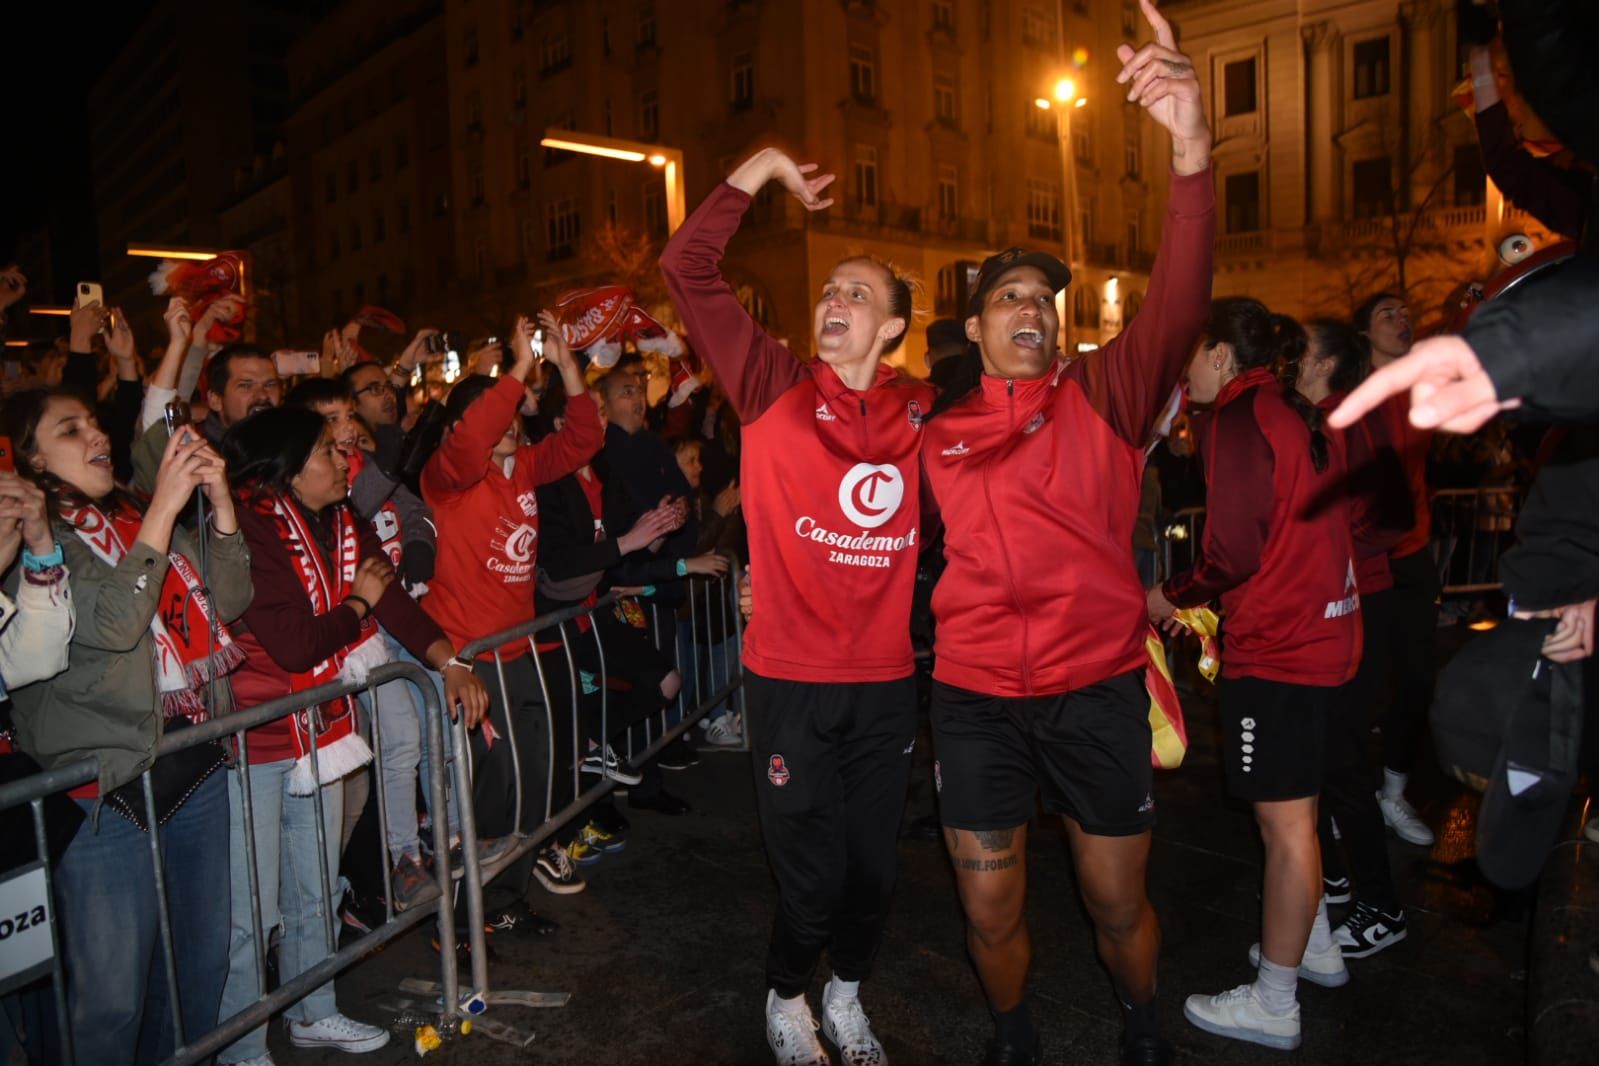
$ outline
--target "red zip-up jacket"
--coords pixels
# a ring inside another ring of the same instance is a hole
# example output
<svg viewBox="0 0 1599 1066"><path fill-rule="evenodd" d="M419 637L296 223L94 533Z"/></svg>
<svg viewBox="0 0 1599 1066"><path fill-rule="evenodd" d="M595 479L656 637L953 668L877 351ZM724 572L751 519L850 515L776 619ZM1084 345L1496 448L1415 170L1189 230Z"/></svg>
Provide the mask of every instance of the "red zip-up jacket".
<svg viewBox="0 0 1599 1066"><path fill-rule="evenodd" d="M1432 441L1432 431L1414 428L1409 421L1410 398L1407 391L1390 399L1379 408L1387 422L1389 431L1389 444L1404 469L1413 501L1413 520L1408 531L1389 552L1392 559L1405 558L1428 546L1431 526L1430 508L1431 496L1427 480L1427 461Z"/></svg>
<svg viewBox="0 0 1599 1066"><path fill-rule="evenodd" d="M1390 589L1394 583L1388 562L1390 550L1410 531L1414 520L1411 488L1390 437L1391 427L1385 414L1377 409L1341 433L1347 460L1353 540L1356 558L1356 579L1359 592L1364 596ZM1333 392L1316 406L1325 414L1334 410L1349 393ZM1329 437L1339 432L1323 427Z"/></svg>
<svg viewBox="0 0 1599 1066"><path fill-rule="evenodd" d="M923 443L924 467L943 522L946 567L931 602L937 623L935 679L954 686L1002 698L1054 694L1083 688L1142 666L1148 625L1144 593L1133 561L1133 534L1138 515L1145 444L1179 377L1209 311L1214 244L1214 197L1209 169L1192 176L1173 176L1168 211L1146 298L1136 319L1105 347L1061 365L1043 378L1015 382L984 375L980 390L928 422Z"/></svg>
<svg viewBox="0 0 1599 1066"><path fill-rule="evenodd" d="M804 364L751 320L721 275L720 260L751 199L724 182L701 204L668 243L660 262L671 296L696 351L713 369L742 420L741 493L748 532L754 611L744 634L743 662L764 677L811 682L863 682L902 679L913 671L909 618L920 537L919 448L923 415L931 405L932 390L882 365L871 388L852 391L821 361Z"/></svg>
<svg viewBox="0 0 1599 1066"><path fill-rule="evenodd" d="M492 450L516 416L525 391L522 382L507 376L482 394L450 431L422 471L420 482L423 498L434 509L438 531L436 568L423 606L457 647L533 619L538 525L536 486L554 481L586 464L603 444L603 427L593 400L586 391L567 397L566 426L536 444L518 448L509 472L491 459ZM500 649L504 659L514 659L530 650L527 639L507 643Z"/></svg>
<svg viewBox="0 0 1599 1066"><path fill-rule="evenodd" d="M1197 559L1190 568L1168 579L1162 591L1178 607L1198 606L1219 597L1223 608L1222 672L1225 677L1252 677L1298 685L1338 686L1353 678L1361 652L1361 633L1346 460L1341 436L1328 437L1329 460L1323 472L1315 471L1310 452L1310 431L1269 371L1256 368L1225 384L1212 411L1196 419L1196 431L1207 478L1207 516Z"/></svg>

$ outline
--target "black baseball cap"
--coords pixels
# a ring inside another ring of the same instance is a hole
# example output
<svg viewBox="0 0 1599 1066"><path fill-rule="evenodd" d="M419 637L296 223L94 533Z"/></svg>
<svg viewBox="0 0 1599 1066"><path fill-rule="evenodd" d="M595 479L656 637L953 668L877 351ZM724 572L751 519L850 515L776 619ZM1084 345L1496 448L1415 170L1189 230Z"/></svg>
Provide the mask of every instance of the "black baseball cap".
<svg viewBox="0 0 1599 1066"><path fill-rule="evenodd" d="M980 268L977 283L969 300L967 315L979 314L984 299L1006 273L1018 267L1035 267L1044 274L1053 291L1058 293L1071 282L1071 273L1066 264L1056 257L1042 251L1029 251L1019 247L1012 247L984 260Z"/></svg>

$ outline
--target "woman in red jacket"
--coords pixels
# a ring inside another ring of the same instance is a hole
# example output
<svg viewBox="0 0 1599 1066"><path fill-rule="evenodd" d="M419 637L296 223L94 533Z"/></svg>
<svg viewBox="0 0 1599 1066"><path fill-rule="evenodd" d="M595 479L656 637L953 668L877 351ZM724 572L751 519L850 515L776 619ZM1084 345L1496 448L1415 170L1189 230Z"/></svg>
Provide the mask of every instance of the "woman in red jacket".
<svg viewBox="0 0 1599 1066"><path fill-rule="evenodd" d="M1177 382L1209 307L1214 244L1214 198L1209 162L1210 138L1192 62L1176 49L1169 26L1147 1L1144 9L1160 43L1119 50L1132 94L1172 136L1173 164L1167 214L1143 309L1118 337L1082 358L1060 359L1056 295L1071 278L1066 266L1049 254L1012 249L984 262L968 311L963 374L942 393L923 440L923 465L944 522L947 567L932 597L937 622L932 717L940 813L968 926L967 944L996 1023L988 1063L1037 1063L1043 1055L1024 995L1031 948L1024 920L1027 829L1041 794L1045 811L1065 818L1080 889L1124 1015L1123 1062L1169 1062L1172 1049L1159 1035L1154 999L1159 929L1144 889L1153 815L1144 589L1132 558L1146 443Z"/></svg>
<svg viewBox="0 0 1599 1066"><path fill-rule="evenodd" d="M827 1063L805 995L822 952L829 954L834 976L824 990L822 1030L852 1064L887 1061L856 995L882 934L895 874L895 847L914 744L916 688L909 630L911 597L920 540L918 448L932 391L881 363L903 340L912 311L911 290L893 268L867 256L837 263L822 287L813 315L814 362L804 363L752 321L722 275L721 258L753 196L769 182L778 182L812 212L832 205L821 193L833 178L769 148L747 159L706 199L670 241L660 261L671 295L697 352L714 370L743 423L740 483L747 506L754 612L744 635L745 689L759 813L780 900L766 964L768 1041L781 1066Z"/></svg>
<svg viewBox="0 0 1599 1066"><path fill-rule="evenodd" d="M1167 623L1176 607L1198 606L1219 598L1224 612L1222 675L1218 688L1228 792L1252 803L1265 845L1264 915L1257 981L1214 996L1189 996L1184 1012L1192 1024L1219 1035L1290 1050L1300 1044L1297 976L1308 969L1329 984L1343 968L1325 918L1315 812L1325 770L1324 743L1337 689L1353 677L1360 653L1359 606L1345 464L1341 443L1324 435L1315 405L1278 382L1271 367L1302 355L1306 336L1297 323L1246 297L1217 300L1188 372L1189 398L1214 407L1196 423L1207 482L1207 519L1196 562L1147 594L1151 619Z"/></svg>

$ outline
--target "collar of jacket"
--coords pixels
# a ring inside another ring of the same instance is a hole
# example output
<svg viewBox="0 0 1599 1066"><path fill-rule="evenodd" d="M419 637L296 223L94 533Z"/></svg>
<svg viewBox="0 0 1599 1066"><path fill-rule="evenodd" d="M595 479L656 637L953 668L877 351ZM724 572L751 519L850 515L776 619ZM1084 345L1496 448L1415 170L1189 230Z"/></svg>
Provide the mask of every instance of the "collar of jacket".
<svg viewBox="0 0 1599 1066"><path fill-rule="evenodd" d="M1219 392L1214 406L1219 409L1245 392L1269 383L1275 382L1276 378L1269 369L1261 367L1251 369L1227 382Z"/></svg>
<svg viewBox="0 0 1599 1066"><path fill-rule="evenodd" d="M1062 367L1058 366L1038 377L1029 379L1017 379L994 376L984 373L981 379L981 391L985 405L991 407L1009 407L1013 405L1030 408L1045 398L1058 383Z"/></svg>
<svg viewBox="0 0 1599 1066"><path fill-rule="evenodd" d="M875 371L873 381L867 390L854 390L843 382L833 367L818 359L813 377L817 388L829 401L840 401L860 395L862 391L869 391L893 380L898 376L898 371L886 363L880 361Z"/></svg>

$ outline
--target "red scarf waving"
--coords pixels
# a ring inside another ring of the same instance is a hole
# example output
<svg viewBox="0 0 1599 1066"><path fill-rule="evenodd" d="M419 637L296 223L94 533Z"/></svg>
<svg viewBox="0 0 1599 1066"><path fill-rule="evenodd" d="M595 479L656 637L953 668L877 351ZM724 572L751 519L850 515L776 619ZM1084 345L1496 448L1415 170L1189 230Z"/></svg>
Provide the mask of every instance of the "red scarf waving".
<svg viewBox="0 0 1599 1066"><path fill-rule="evenodd" d="M200 574L186 557L175 550L168 552L169 567L159 594L158 605L150 623L156 679L164 717L185 716L197 723L206 720L211 713L199 689L212 678L223 676L243 662L244 654L233 642L226 626L214 617ZM128 546L136 540L144 517L128 502L117 502L108 513L93 504L61 508L61 516L100 560L114 569L127 554Z"/></svg>
<svg viewBox="0 0 1599 1066"><path fill-rule="evenodd" d="M316 616L338 607L351 592L360 555L358 526L348 507L336 507L332 514L332 560L325 560L296 501L284 493L258 489L248 494L245 503L272 520ZM292 795L310 795L318 784L329 784L373 759L371 751L359 734L352 697L347 696L292 715L295 761L286 787ZM363 625L362 636L309 670L291 675L291 691L300 692L337 679L361 681L372 668L389 660L383 641L371 639L378 633L375 621ZM317 773L314 779L310 756L314 735L317 752Z"/></svg>

